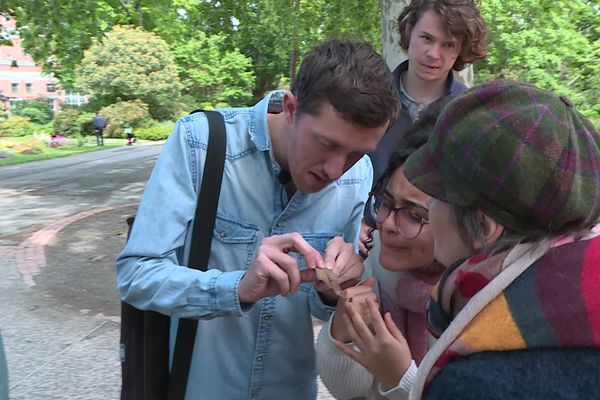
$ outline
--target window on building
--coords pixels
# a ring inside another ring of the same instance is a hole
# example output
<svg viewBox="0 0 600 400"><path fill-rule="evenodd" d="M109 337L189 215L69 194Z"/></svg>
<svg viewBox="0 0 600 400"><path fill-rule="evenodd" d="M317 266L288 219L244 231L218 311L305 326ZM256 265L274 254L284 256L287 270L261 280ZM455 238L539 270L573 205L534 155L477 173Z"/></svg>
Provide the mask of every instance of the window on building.
<svg viewBox="0 0 600 400"><path fill-rule="evenodd" d="M55 92L56 90L55 84L51 83L48 83L47 86L47 92Z"/></svg>
<svg viewBox="0 0 600 400"><path fill-rule="evenodd" d="M65 98L65 102L66 104L79 107L87 103L87 98L84 96L77 93L68 93Z"/></svg>
<svg viewBox="0 0 600 400"><path fill-rule="evenodd" d="M19 89L19 83L17 82L12 82L11 86L12 92L13 93L18 93Z"/></svg>
<svg viewBox="0 0 600 400"><path fill-rule="evenodd" d="M33 89L32 87L32 83L28 82L27 84L26 82L26 92L28 93L32 93Z"/></svg>

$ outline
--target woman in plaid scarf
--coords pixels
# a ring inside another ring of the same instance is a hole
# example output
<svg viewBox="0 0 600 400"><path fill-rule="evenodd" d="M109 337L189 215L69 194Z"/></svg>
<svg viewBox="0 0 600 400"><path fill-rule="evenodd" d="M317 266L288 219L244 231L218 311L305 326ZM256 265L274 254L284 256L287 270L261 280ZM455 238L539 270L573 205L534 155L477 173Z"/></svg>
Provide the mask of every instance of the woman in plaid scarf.
<svg viewBox="0 0 600 400"><path fill-rule="evenodd" d="M576 111L569 100L522 82L492 81L472 89L449 104L443 111L427 144L409 158L404 167L405 176L415 186L431 196L429 214L436 259L448 267L433 290L427 311L428 326L437 339L417 370L406 367L404 376L389 377L384 370L374 377L382 383L381 392L390 398L467 399L572 399L600 397L600 254L600 136L590 122ZM352 307L348 312L354 326L350 336L357 348L342 347L346 353L370 370L377 370L378 361L393 354L399 365L408 365L411 355L403 336L385 319L377 318L376 306L371 302L371 330Z"/></svg>

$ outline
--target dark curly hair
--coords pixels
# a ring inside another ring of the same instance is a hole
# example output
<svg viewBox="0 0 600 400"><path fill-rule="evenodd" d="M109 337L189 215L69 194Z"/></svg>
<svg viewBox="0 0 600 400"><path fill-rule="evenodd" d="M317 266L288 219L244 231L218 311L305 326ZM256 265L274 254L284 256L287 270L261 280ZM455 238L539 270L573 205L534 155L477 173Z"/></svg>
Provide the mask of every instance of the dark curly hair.
<svg viewBox="0 0 600 400"><path fill-rule="evenodd" d="M403 9L397 20L400 37L400 45L404 52L408 50L412 30L424 13L431 9L435 11L441 18L448 34L460 40L460 52L453 66L453 70L459 71L463 69L469 64L487 56L487 45L488 29L474 0L412 0L408 6Z"/></svg>

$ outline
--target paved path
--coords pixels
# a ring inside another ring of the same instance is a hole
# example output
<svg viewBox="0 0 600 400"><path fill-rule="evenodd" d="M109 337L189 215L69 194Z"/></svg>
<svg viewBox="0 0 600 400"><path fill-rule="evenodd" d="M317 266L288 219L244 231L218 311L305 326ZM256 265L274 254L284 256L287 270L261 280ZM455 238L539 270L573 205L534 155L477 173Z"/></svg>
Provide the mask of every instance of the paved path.
<svg viewBox="0 0 600 400"><path fill-rule="evenodd" d="M114 257L123 247L126 231L125 218L133 213L160 146L138 147L112 150L0 169L0 273L3 278L0 283L0 326L6 347L10 378L11 400L62 399L102 400L119 399L120 365L118 357L118 341L120 318L119 302L114 282ZM320 384L318 400L333 399ZM315 323L315 331L321 328Z"/></svg>

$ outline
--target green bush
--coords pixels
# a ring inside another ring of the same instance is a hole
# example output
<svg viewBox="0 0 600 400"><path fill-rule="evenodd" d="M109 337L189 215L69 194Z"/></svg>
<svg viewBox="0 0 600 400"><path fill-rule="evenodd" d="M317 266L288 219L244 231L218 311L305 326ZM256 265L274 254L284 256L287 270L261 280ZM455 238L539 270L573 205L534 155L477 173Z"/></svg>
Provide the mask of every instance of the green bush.
<svg viewBox="0 0 600 400"><path fill-rule="evenodd" d="M35 99L37 100L26 100L15 102L12 112L15 115L29 118L31 122L38 124L48 124L54 117L54 113L45 100Z"/></svg>
<svg viewBox="0 0 600 400"><path fill-rule="evenodd" d="M27 118L29 118L32 122L40 124L44 124L48 123L51 119L48 119L48 115L42 110L36 108L28 107L21 110L18 115Z"/></svg>
<svg viewBox="0 0 600 400"><path fill-rule="evenodd" d="M32 135L39 132L42 128L38 125L33 123L27 118L20 116L15 116L0 122L0 136L8 136L17 137L21 136Z"/></svg>
<svg viewBox="0 0 600 400"><path fill-rule="evenodd" d="M173 129L174 123L170 122L165 122L161 123L157 123L148 127L141 128L134 130L136 138L144 140L163 140L167 138Z"/></svg>
<svg viewBox="0 0 600 400"><path fill-rule="evenodd" d="M82 147L85 143L85 139L82 135L78 135L72 138L75 142L77 146L78 147Z"/></svg>
<svg viewBox="0 0 600 400"><path fill-rule="evenodd" d="M150 116L148 110L148 105L141 101L142 100L137 100L125 101L121 101L102 108L99 112L107 121L107 126L104 132L104 137L119 138L123 138L123 128L125 124L128 124L135 128L148 125L150 121Z"/></svg>
<svg viewBox="0 0 600 400"><path fill-rule="evenodd" d="M95 135L94 129L92 123L93 118L95 117L95 113L89 112L81 112L76 120L77 125L81 127L81 135Z"/></svg>
<svg viewBox="0 0 600 400"><path fill-rule="evenodd" d="M92 133L91 122L94 115L93 113L85 113L78 109L65 107L56 116L53 122L53 132L57 134L62 134L69 137L81 135L85 133Z"/></svg>

